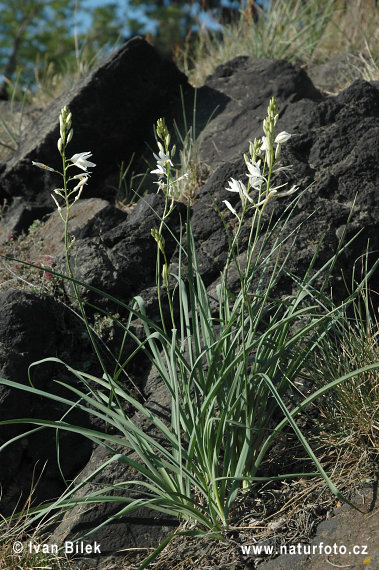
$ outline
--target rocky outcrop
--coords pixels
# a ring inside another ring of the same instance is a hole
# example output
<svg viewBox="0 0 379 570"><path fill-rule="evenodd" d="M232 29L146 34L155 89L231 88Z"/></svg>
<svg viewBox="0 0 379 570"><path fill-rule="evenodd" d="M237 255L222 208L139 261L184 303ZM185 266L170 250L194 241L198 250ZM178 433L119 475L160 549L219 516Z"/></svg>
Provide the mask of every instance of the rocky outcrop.
<svg viewBox="0 0 379 570"><path fill-rule="evenodd" d="M34 293L10 289L0 294L0 378L5 378L62 396L66 391L55 382L55 378L71 383L76 381L63 367L50 362L29 369L30 364L51 356L59 356L64 361L86 366L92 358L88 342L83 336L83 329L79 319L68 309L47 296ZM22 441L5 449L1 454L0 477L2 492L1 511L9 514L20 501L22 505L33 485L43 471L44 483L36 489L35 500L42 501L61 493L65 487L60 473L53 430L45 429ZM0 383L0 418L4 419L36 417L53 420L61 419L67 411L67 407L52 400L47 401L22 390L13 390ZM74 434L66 432L59 437L61 470L67 478L74 476L90 457L92 446L90 442ZM33 426L14 425L6 427L0 425L0 445ZM86 426L90 425L90 417L73 409L71 421ZM77 337L81 337L81 346L77 344Z"/></svg>
<svg viewBox="0 0 379 570"><path fill-rule="evenodd" d="M228 243L223 223L215 206L219 208L228 227L233 228L234 218L221 201L227 198L237 210L239 200L224 189L231 177L247 180L242 154L248 150L249 140L262 135L261 127L270 96L277 96L280 112L280 129L294 134L282 150L282 161L293 169L279 174L274 183L297 184L303 193L282 236L282 257L288 253L290 246L284 239L292 233L297 233L297 239L286 265L287 272L276 286L279 296L291 292L292 281L288 274L304 275L322 236L324 237L315 269L322 266L336 250L351 211L351 221L346 233L346 240L361 232L335 266L329 283L337 300L346 294L342 270L348 282L353 273L355 260L365 254L369 239L369 264L376 260L379 247L379 195L378 191L379 117L378 85L358 80L336 96L327 96L316 89L304 71L283 61L257 60L240 57L218 68L199 91L197 101L198 131L202 140L202 158L208 164L211 173L191 209L192 226L198 250L199 267L211 295L214 291L228 251ZM10 200L18 195L33 208L51 208L50 193L55 184L51 176L41 173L29 165L32 159L54 165L58 134L57 120L61 106L68 104L72 110L75 132L72 152L91 149L97 165L90 186L94 199L88 193L74 208L70 231L76 238L72 251L73 267L78 278L126 302L138 293L145 298L149 310L155 316L157 299L154 287L156 245L149 232L158 224L156 214L162 211L162 196L149 193L126 212L116 208L104 186L106 176L117 171L117 163L140 151L143 140L151 136L153 121L171 106L171 113L178 112L177 91L186 81L173 65L163 61L153 48L138 38L129 43L114 57L50 107L16 156L7 163L0 179L0 195ZM72 332L80 323L71 323L66 309L52 300L14 291L0 295L0 376L26 383L28 364L49 355L81 361L88 350L88 339ZM144 532L143 545L155 543L175 525L172 520L149 521L142 512L140 519L123 517L102 529L97 537L108 540L112 551L136 545ZM115 511L100 506L87 512L77 508L72 517L66 517L56 531L58 539L67 538L100 523ZM41 252L53 257L58 268L64 264L61 218L52 212L38 231ZM141 361L138 385L144 391L148 407L155 400L165 416L167 404L162 386L147 362ZM21 416L20 408L29 414L41 414L42 404L28 408L26 400L19 402L20 394L8 389L1 392L0 414ZM178 204L165 233L167 254L173 266L177 261L177 247L172 235L179 231L183 209ZM290 199L270 202L266 210L263 229L267 228L268 219L279 220ZM31 445L27 461L21 453L12 464L30 475L31 459L45 458ZM97 447L79 479L104 462L104 451ZM103 474L108 484L122 480L126 475L121 464ZM20 201L13 201L17 229L22 229ZM45 484L44 496L55 496L59 485ZM39 377L40 387L46 386L50 375L44 370ZM243 233L240 252L244 256L247 245L247 233ZM8 482L13 467L10 461L2 478ZM0 227L6 234L13 228L5 218ZM93 293L85 293L87 300L98 303L100 299ZM68 469L71 474L82 466L73 460ZM377 273L372 280L372 288L379 291L379 277ZM189 107L194 96L191 91L185 102ZM52 409L51 414L60 417L61 410ZM231 273L231 288L238 284ZM358 263L354 275L360 276ZM24 479L18 487L27 485Z"/></svg>
<svg viewBox="0 0 379 570"><path fill-rule="evenodd" d="M16 196L22 196L26 201L40 206L51 205L50 190L58 185L57 176L42 171L36 172L30 161L38 161L57 169L61 168L60 157L56 150L59 133L58 118L62 107L68 105L73 114L73 127L75 134L70 150L72 154L90 149L97 167L92 179L91 194L105 196L104 179L108 173L117 170L124 159L128 163L133 153L140 152L146 139L151 136L151 126L159 117L166 113L169 102L179 96L181 86L186 87L187 79L171 62L164 60L154 48L141 38L137 37L129 41L104 63L100 63L89 75L82 78L45 110L28 129L28 134L17 152L6 164L0 179L0 201L6 199L10 202Z"/></svg>

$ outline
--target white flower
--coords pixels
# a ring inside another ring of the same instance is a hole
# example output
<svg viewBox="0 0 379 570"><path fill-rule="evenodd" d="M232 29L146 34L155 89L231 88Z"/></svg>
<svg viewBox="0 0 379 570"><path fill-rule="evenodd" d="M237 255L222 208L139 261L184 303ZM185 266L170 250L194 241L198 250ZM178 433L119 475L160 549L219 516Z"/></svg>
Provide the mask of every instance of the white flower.
<svg viewBox="0 0 379 570"><path fill-rule="evenodd" d="M87 173L80 173L69 178L71 179L68 180L75 180L77 179L82 180L83 178L84 177L88 179L89 178L91 173L89 172L85 172Z"/></svg>
<svg viewBox="0 0 379 570"><path fill-rule="evenodd" d="M253 203L253 201L250 197L246 188L246 187L241 181L231 178L229 181L229 189L228 187L224 188L228 191L238 193L242 202L243 203L244 203L246 199L251 203Z"/></svg>
<svg viewBox="0 0 379 570"><path fill-rule="evenodd" d="M260 150L261 152L265 152L266 151L268 147L267 140L266 136L262 136L262 144Z"/></svg>
<svg viewBox="0 0 379 570"><path fill-rule="evenodd" d="M72 163L72 164L85 171L87 171L87 168L96 166L96 164L91 162L87 159L91 157L93 153L89 152L84 152L75 154L69 159Z"/></svg>
<svg viewBox="0 0 379 570"><path fill-rule="evenodd" d="M298 186L294 185L289 190L282 192L278 192L277 189L278 188L282 187L283 185L279 186L279 187L272 189L264 199L255 205L256 207L260 207L271 199L275 197L277 197L276 198L289 196L298 190Z"/></svg>
<svg viewBox="0 0 379 570"><path fill-rule="evenodd" d="M280 144L282 144L290 139L292 135L286 132L287 131L282 131L277 135L275 139L275 143Z"/></svg>
<svg viewBox="0 0 379 570"><path fill-rule="evenodd" d="M73 192L74 192L80 189L81 191L85 184L87 184L89 177L85 175L81 175L81 177L77 185L73 188Z"/></svg>
<svg viewBox="0 0 379 570"><path fill-rule="evenodd" d="M73 202L74 203L78 200L79 200L80 197L83 190L83 187L81 187L75 198ZM76 190L76 189L77 188L73 189Z"/></svg>
<svg viewBox="0 0 379 570"><path fill-rule="evenodd" d="M161 166L159 165L166 166L167 164L171 164L169 165L173 166L173 164L170 157L170 153L164 153L164 151L160 149L159 154L160 155L156 155L154 152L153 155L157 162L157 166Z"/></svg>
<svg viewBox="0 0 379 570"><path fill-rule="evenodd" d="M262 175L260 169L260 165L257 163L247 162L246 165L249 171L248 177L258 178L262 178Z"/></svg>
<svg viewBox="0 0 379 570"><path fill-rule="evenodd" d="M249 172L247 175L249 179L250 186L255 189L259 190L264 180L264 178L261 173L260 166L260 161L254 163L250 162L246 162L246 166L247 166Z"/></svg>
<svg viewBox="0 0 379 570"><path fill-rule="evenodd" d="M288 190L283 192L277 193L277 197L283 197L291 195L294 193L298 190L298 186L294 185Z"/></svg>
<svg viewBox="0 0 379 570"><path fill-rule="evenodd" d="M230 187L225 187L226 190L232 192L238 193L240 197L241 201L243 201L244 197L248 197L247 191L245 185L240 181L233 178L231 178L228 183Z"/></svg>
<svg viewBox="0 0 379 570"><path fill-rule="evenodd" d="M59 213L61 211L61 207L56 199L52 193L51 196L52 197L54 202L55 202L56 207L57 207Z"/></svg>
<svg viewBox="0 0 379 570"><path fill-rule="evenodd" d="M236 211L232 206L228 200L223 200L223 202L226 206L231 212L233 214L239 219L239 217Z"/></svg>
<svg viewBox="0 0 379 570"><path fill-rule="evenodd" d="M164 192L166 190L167 186L162 180L160 180L153 183L158 185L158 187L157 194L161 189Z"/></svg>
<svg viewBox="0 0 379 570"><path fill-rule="evenodd" d="M157 164L157 169L150 171L151 174L157 174L159 176L164 176L166 174L166 170L165 169L161 164Z"/></svg>

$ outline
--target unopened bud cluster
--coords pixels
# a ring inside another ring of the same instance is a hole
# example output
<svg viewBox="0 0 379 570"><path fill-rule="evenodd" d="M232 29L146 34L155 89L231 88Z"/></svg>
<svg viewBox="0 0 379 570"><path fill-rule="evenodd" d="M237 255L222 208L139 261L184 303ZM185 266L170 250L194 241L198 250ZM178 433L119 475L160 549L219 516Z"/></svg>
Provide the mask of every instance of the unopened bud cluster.
<svg viewBox="0 0 379 570"><path fill-rule="evenodd" d="M59 119L60 129L60 137L57 144L59 152L61 153L63 148L70 142L73 136L73 129L71 128L71 124L72 114L66 105L61 111Z"/></svg>
<svg viewBox="0 0 379 570"><path fill-rule="evenodd" d="M175 175L176 171L172 160L176 151L175 144L171 149L169 148L171 137L164 119L160 118L157 122L156 129L158 152L158 154L152 153L156 161L156 168L150 172L158 176L158 181L154 183L158 184L158 191L162 190L165 196L171 199L172 203L178 198L176 186L179 181L189 176L187 173L179 177Z"/></svg>

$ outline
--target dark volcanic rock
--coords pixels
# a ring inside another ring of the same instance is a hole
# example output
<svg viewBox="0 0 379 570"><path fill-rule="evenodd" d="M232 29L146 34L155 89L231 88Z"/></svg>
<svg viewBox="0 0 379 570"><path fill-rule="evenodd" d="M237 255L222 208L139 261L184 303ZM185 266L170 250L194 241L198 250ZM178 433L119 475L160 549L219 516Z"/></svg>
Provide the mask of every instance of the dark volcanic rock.
<svg viewBox="0 0 379 570"><path fill-rule="evenodd" d="M95 236L76 240L71 250L73 272L76 278L113 296L120 300L127 301L144 288L152 285L155 281L156 242L151 235L151 229L159 227L159 215L163 214L164 199L161 195L149 194L138 202L128 215L125 220L113 227L113 221L109 217L107 229ZM183 215L186 208L178 206L166 222L168 227L163 230L166 253L169 259L175 248L176 243L173 235L177 234L181 212ZM104 299L87 291L83 291L84 299L91 299L104 304ZM63 253L57 261L59 267L64 271L65 259ZM55 217L57 226L62 221Z"/></svg>
<svg viewBox="0 0 379 570"><path fill-rule="evenodd" d="M281 117L285 116L288 107L297 102L301 102L302 114L308 113L323 98L304 71L283 60L273 60L251 59L244 56L240 56L217 68L214 74L207 78L205 85L198 93L199 115L207 121L221 100L223 100L223 107L210 122L202 136L201 156L206 163L213 168L228 161L233 161L247 151L250 140L263 134L262 123L267 113L268 102L273 95L277 98ZM286 130L286 124L281 121L281 126ZM207 109L206 114L203 107Z"/></svg>
<svg viewBox="0 0 379 570"><path fill-rule="evenodd" d="M31 364L44 358L57 355L71 364L77 359L83 364L86 358L91 358L88 345L82 340L79 354L77 340L83 329L70 311L46 296L11 289L0 294L0 378L8 379L29 386L28 369ZM33 469L36 468L35 477L44 469L43 482L37 488L35 496L36 500L44 500L54 498L64 488L58 468L55 447L55 431L45 428L43 438L40 432L31 437L15 443L1 453L0 472L0 484L3 490L1 510L12 510L16 502L24 490L23 501L31 490ZM0 416L2 420L16 417L54 419L60 419L67 409L64 405L31 394L22 390L14 390L0 383ZM60 436L61 458L61 466L66 477L70 478L84 465L91 452L91 442L68 432ZM57 378L73 383L73 378L68 376L63 367L48 362L30 369L30 378L36 388L58 394L63 391L53 380ZM0 444L25 431L25 426L11 426L0 427ZM83 416L74 410L70 422L83 424Z"/></svg>
<svg viewBox="0 0 379 570"><path fill-rule="evenodd" d="M349 284L355 260L365 252L368 240L372 253L369 258L369 264L376 260L379 247L379 194L378 190L379 172L379 105L378 88L360 79L337 96L316 102L303 99L286 105L278 124L279 130L287 130L295 135L282 147L282 164L292 166L292 170L277 176L273 183L298 184L300 191L306 189L282 238L311 216L299 230L298 243L286 266L287 270L303 276L312 258L317 242L325 235L316 267L321 267L335 252L345 227L350 211L354 204L353 215L346 234L346 241L361 230L360 236L341 257L334 275L343 270ZM211 198L224 213L232 228L235 220L221 202L226 198L238 209L239 197L224 190L230 177L238 178L247 183L246 170L242 157L231 163L223 163L205 184L193 209L192 226L197 243L200 266L208 283L212 275L216 278L226 259L227 245L225 233L222 222L212 206ZM266 210L267 218L273 213L276 220L289 202L289 197L271 202ZM340 299L347 293L340 276L332 283L336 300ZM241 129L237 122L234 127L228 123L228 141L239 141ZM260 82L257 87L252 81L250 92L255 100L260 100ZM238 65L234 76L230 65L227 76L230 85L237 83ZM379 283L378 271L372 281L372 288L377 290ZM222 112L214 121L221 124L224 117ZM285 290L291 289L292 283L288 278ZM251 138L261 134L252 130ZM248 150L248 140L245 141L244 153ZM283 249L283 257L289 247L289 243ZM242 243L241 251L247 246ZM222 70L216 76L217 81Z"/></svg>
<svg viewBox="0 0 379 570"><path fill-rule="evenodd" d="M34 220L42 218L51 208L34 206L28 204L20 197L16 197L8 208L6 204L4 215L4 219L0 226L0 245L5 243L10 235L15 236L19 234L24 230L26 230L30 227Z"/></svg>
<svg viewBox="0 0 379 570"><path fill-rule="evenodd" d="M140 150L145 140L151 136L153 122L165 113L171 100L179 95L179 86L187 85L187 79L172 63L163 59L155 49L141 38L136 37L129 41L104 63L100 64L94 71L82 79L50 105L29 129L29 135L15 155L8 161L0 180L0 201L6 198L10 201L17 195L32 203L49 206L53 209L50 194L53 188L61 184L56 175L42 171L32 165L32 160L60 169L61 161L56 145L59 135L58 117L63 106L68 105L73 115L74 136L67 155L90 150L93 154L93 160L97 165L91 180L91 189L85 192L100 196L104 196L104 176L118 169L123 160L129 161L133 153Z"/></svg>

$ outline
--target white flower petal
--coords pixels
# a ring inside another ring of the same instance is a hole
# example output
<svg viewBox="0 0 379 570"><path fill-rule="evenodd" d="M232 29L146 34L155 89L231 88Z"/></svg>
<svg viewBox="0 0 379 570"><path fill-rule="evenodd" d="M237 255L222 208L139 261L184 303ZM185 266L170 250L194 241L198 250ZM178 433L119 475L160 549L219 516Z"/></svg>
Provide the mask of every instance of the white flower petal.
<svg viewBox="0 0 379 570"><path fill-rule="evenodd" d="M247 176L252 176L258 178L262 178L262 174L261 173L259 164L257 163L248 162L246 165L249 171L249 175Z"/></svg>
<svg viewBox="0 0 379 570"><path fill-rule="evenodd" d="M228 181L229 187L225 187L226 190L231 192L240 193L240 190L238 181L232 178Z"/></svg>
<svg viewBox="0 0 379 570"><path fill-rule="evenodd" d="M253 199L250 197L244 184L241 181L241 185L243 196L251 203L253 203Z"/></svg>
<svg viewBox="0 0 379 570"><path fill-rule="evenodd" d="M290 139L292 135L285 131L282 131L277 135L275 139L275 143L280 144L282 144Z"/></svg>
<svg viewBox="0 0 379 570"><path fill-rule="evenodd" d="M263 152L267 150L267 141L266 136L263 136L262 139L262 145L260 149L261 152Z"/></svg>
<svg viewBox="0 0 379 570"><path fill-rule="evenodd" d="M162 165L158 164L157 167L157 169L150 171L150 173L155 174L157 174L159 176L165 175L166 173L166 172Z"/></svg>
<svg viewBox="0 0 379 570"><path fill-rule="evenodd" d="M238 215L236 211L232 206L228 200L223 200L223 202L226 206L231 212L233 214L238 218Z"/></svg>
<svg viewBox="0 0 379 570"><path fill-rule="evenodd" d="M277 194L279 198L280 197L289 196L296 192L298 190L298 186L294 185L288 190L283 192L281 192Z"/></svg>
<svg viewBox="0 0 379 570"><path fill-rule="evenodd" d="M86 171L88 167L92 167L96 166L96 164L86 159L91 158L92 154L91 152L81 152L83 153L78 153L74 154L69 160L73 163L72 164L85 171Z"/></svg>
<svg viewBox="0 0 379 570"><path fill-rule="evenodd" d="M73 191L78 191L76 190L82 189L83 186L88 183L88 178L87 176L83 176L79 181L77 185L74 187Z"/></svg>
<svg viewBox="0 0 379 570"><path fill-rule="evenodd" d="M56 208L57 206L58 211L61 211L61 207L56 199L52 193L51 196L52 197L54 202L55 202Z"/></svg>

